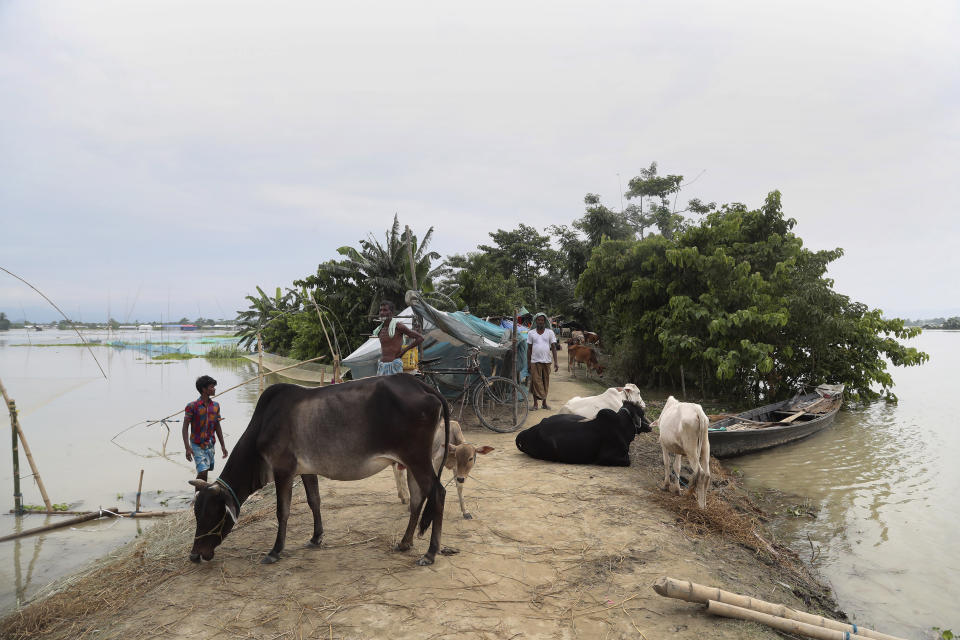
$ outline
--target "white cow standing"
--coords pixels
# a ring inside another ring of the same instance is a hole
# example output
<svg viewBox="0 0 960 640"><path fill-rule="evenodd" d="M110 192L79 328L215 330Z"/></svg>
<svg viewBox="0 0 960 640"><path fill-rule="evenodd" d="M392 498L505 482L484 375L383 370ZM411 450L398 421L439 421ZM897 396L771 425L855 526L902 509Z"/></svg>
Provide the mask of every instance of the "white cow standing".
<svg viewBox="0 0 960 640"><path fill-rule="evenodd" d="M604 393L595 396L585 397L574 397L558 411L562 414L574 414L582 416L587 420L591 420L596 417L600 410L607 408L615 412L619 411L625 401L633 402L645 410L646 406L641 397L639 389L635 384L629 383L621 387L608 388Z"/></svg>
<svg viewBox="0 0 960 640"><path fill-rule="evenodd" d="M698 506L702 509L706 507L706 492L710 482L710 470L709 461L710 453L708 435L709 419L700 405L692 403L683 403L670 396L666 402L659 418L654 424L659 424L659 439L662 449L665 468L665 474L662 489L671 491L676 494L680 493L679 479L682 461L682 456L686 455L694 474L687 492L696 490ZM675 454L673 465L675 477L671 485L670 478L670 454Z"/></svg>

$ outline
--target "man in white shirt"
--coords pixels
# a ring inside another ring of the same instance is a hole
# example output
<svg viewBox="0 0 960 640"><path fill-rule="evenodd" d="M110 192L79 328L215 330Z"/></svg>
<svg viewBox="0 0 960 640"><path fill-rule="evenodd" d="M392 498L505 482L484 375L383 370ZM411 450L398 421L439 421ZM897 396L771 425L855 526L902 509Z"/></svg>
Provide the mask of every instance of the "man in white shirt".
<svg viewBox="0 0 960 640"><path fill-rule="evenodd" d="M544 313L537 313L534 319L535 328L531 329L527 335L528 346L527 357L530 368L530 390L533 397L532 411L541 408L537 405L541 402L544 409L551 410L546 401L549 388L551 359L555 373L559 370L556 350L557 340L554 332L546 327L548 319Z"/></svg>

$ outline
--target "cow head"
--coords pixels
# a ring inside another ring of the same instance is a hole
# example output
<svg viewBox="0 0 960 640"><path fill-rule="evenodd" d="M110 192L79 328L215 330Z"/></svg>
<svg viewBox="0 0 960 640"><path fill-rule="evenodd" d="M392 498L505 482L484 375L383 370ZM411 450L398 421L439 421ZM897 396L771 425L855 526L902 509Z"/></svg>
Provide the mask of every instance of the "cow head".
<svg viewBox="0 0 960 640"><path fill-rule="evenodd" d="M190 560L196 562L213 559L215 547L219 545L232 529L238 516L238 508L235 501L221 485L200 480L190 480L190 484L198 488L194 501L194 512L197 524L193 547L190 553Z"/></svg>
<svg viewBox="0 0 960 640"><path fill-rule="evenodd" d="M597 364L595 367L596 373L597 371L598 376L602 377L605 367L601 365Z"/></svg>
<svg viewBox="0 0 960 640"><path fill-rule="evenodd" d="M643 401L638 387L632 383L628 383L622 387L618 387L617 391L623 394L624 398L624 402L631 402L638 405L643 409L647 408L644 401Z"/></svg>
<svg viewBox="0 0 960 640"><path fill-rule="evenodd" d="M626 409L630 414L637 433L651 432L652 428L649 421L646 417L643 407L637 403L629 401L625 401L623 404L623 409Z"/></svg>
<svg viewBox="0 0 960 640"><path fill-rule="evenodd" d="M494 450L494 448L486 445L480 447L467 443L463 443L458 445L448 444L447 468L453 469L455 478L458 483L464 483L475 463L477 454L484 455Z"/></svg>

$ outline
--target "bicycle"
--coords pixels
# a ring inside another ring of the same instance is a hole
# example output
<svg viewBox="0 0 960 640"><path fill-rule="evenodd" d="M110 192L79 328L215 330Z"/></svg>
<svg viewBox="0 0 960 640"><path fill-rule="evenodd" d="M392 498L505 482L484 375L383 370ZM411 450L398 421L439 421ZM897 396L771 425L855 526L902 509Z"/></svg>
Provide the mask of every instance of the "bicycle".
<svg viewBox="0 0 960 640"><path fill-rule="evenodd" d="M467 367L438 367L432 366L442 358L419 361L417 365L418 373L423 376L424 381L433 386L442 393L441 385L457 388L439 380L438 375L464 375L463 387L453 401L461 400L458 421L462 416L464 405L469 397L472 407L482 425L494 431L504 433L515 431L523 425L529 412L526 389L507 378L499 376L486 376L480 368L479 359L480 349L471 346L465 356L459 358L468 360Z"/></svg>

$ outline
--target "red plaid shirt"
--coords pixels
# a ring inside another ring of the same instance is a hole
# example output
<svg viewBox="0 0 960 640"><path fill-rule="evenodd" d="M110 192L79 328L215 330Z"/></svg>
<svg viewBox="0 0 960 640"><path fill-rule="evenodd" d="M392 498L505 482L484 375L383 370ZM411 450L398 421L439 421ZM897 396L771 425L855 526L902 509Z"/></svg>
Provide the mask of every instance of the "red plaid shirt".
<svg viewBox="0 0 960 640"><path fill-rule="evenodd" d="M191 441L201 447L208 448L215 445L216 429L219 425L221 420L219 403L211 400L205 404L201 397L187 405L185 409L185 415L191 427Z"/></svg>

